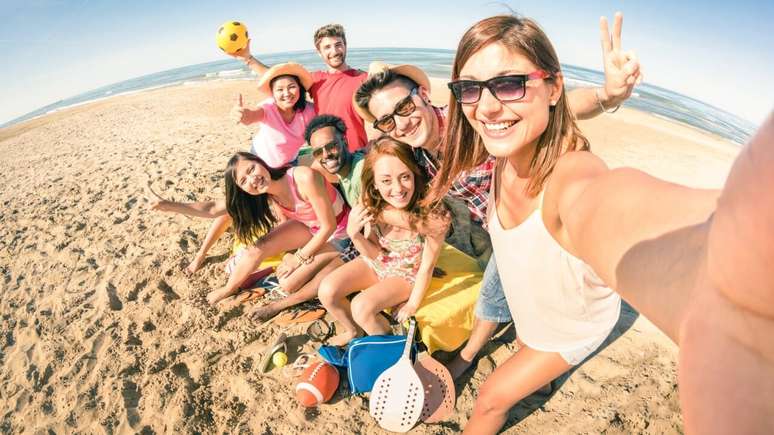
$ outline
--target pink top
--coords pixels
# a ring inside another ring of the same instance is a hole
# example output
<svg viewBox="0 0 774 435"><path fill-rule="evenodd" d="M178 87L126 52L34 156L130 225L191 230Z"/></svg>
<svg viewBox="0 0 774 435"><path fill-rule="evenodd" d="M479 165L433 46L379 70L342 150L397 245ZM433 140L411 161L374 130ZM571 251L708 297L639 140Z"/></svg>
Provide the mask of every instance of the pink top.
<svg viewBox="0 0 774 435"><path fill-rule="evenodd" d="M353 152L364 147L368 143L362 119L355 111L352 102L353 95L359 87L367 78L367 73L356 69L350 69L343 72L330 73L325 71L316 71L312 73L314 83L309 91L315 102L317 114L331 114L342 118L347 128L346 136L349 150Z"/></svg>
<svg viewBox="0 0 774 435"><path fill-rule="evenodd" d="M290 219L298 221L308 226L313 235L320 230L320 225L317 217L311 204L303 199L298 192L297 186L294 176L295 166L287 170L287 175L290 179L290 189L294 204L294 209L290 210L280 205L279 206L285 216ZM328 239L347 239L346 229L349 212L349 208L336 188L334 188L326 179L324 181L330 202L331 201L336 220L337 225L333 235Z"/></svg>
<svg viewBox="0 0 774 435"><path fill-rule="evenodd" d="M252 145L251 152L265 161L269 166L276 168L287 165L297 158L299 150L304 143L304 132L307 125L315 116L314 106L307 102L305 109L300 112L296 112L290 124L285 122L276 104L272 98L268 98L259 105L265 112L259 130L254 136Z"/></svg>

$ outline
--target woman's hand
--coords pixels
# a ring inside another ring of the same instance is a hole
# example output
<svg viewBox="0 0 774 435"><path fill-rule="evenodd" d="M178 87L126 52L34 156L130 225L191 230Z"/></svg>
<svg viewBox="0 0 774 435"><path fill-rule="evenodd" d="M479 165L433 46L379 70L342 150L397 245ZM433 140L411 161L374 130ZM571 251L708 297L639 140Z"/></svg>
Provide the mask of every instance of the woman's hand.
<svg viewBox="0 0 774 435"><path fill-rule="evenodd" d="M607 17L600 18L600 36L602 45L605 81L600 98L603 106L609 109L619 105L631 95L635 86L642 82L643 77L640 68L640 63L634 51L624 51L621 42L621 35L623 16L619 11L614 18L612 38L609 31Z"/></svg>
<svg viewBox="0 0 774 435"><path fill-rule="evenodd" d="M403 323L415 314L418 308L418 304L415 304L409 301L403 305L399 310L396 315L396 319L399 323Z"/></svg>
<svg viewBox="0 0 774 435"><path fill-rule="evenodd" d="M245 47L233 53L225 53L233 58L246 62L252 57L250 47L251 40L248 37L247 45L246 43Z"/></svg>
<svg viewBox="0 0 774 435"><path fill-rule="evenodd" d="M238 96L236 104L231 110L229 115L230 119L234 121L235 124L240 124L246 125L250 124L250 110L244 107L242 94L240 93Z"/></svg>
<svg viewBox="0 0 774 435"><path fill-rule="evenodd" d="M164 199L158 194L154 191L151 185L151 181L148 181L146 188L148 195L146 195L146 199L148 202L148 206L151 210L158 211L171 211L167 208L172 202Z"/></svg>
<svg viewBox="0 0 774 435"><path fill-rule="evenodd" d="M373 216L369 209L360 204L356 204L351 210L348 219L347 228L346 230L349 237L354 238L365 228L368 230L373 222Z"/></svg>
<svg viewBox="0 0 774 435"><path fill-rule="evenodd" d="M294 254L286 253L283 257L282 261L276 270L276 274L278 278L286 278L301 265L298 259Z"/></svg>

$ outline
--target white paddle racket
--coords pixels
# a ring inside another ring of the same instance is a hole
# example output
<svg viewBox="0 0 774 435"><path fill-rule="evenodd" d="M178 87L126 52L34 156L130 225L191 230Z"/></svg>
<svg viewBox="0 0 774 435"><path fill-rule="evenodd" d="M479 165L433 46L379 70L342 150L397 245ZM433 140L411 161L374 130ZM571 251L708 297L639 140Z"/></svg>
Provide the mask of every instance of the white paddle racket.
<svg viewBox="0 0 774 435"><path fill-rule="evenodd" d="M389 431L405 433L411 429L418 421L424 405L424 387L411 362L410 355L416 325L416 321L412 317L410 324L403 353L398 362L382 373L376 380L370 395L369 412L371 416L375 418L380 427Z"/></svg>

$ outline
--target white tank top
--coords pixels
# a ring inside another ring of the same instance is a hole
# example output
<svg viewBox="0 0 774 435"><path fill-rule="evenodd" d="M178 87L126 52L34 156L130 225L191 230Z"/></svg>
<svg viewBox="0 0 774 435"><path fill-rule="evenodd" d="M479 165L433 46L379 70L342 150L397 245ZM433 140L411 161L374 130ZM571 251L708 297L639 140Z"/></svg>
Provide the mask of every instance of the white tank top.
<svg viewBox="0 0 774 435"><path fill-rule="evenodd" d="M525 221L512 229L506 230L500 224L494 199L495 185L493 176L491 197L494 205L489 207L489 228L498 271L510 312L519 338L528 346L537 350L551 352L564 352L587 346L606 337L617 322L620 311L620 296L605 285L589 266L563 249L545 227L542 217L542 192L540 199L540 207L531 213Z"/></svg>

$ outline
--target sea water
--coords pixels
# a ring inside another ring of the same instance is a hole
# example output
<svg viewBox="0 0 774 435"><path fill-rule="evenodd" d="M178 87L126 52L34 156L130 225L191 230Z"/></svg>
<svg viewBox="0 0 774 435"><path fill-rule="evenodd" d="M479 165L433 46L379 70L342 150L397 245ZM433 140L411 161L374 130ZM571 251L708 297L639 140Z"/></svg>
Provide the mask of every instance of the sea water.
<svg viewBox="0 0 774 435"><path fill-rule="evenodd" d="M640 110L665 118L681 122L740 144L745 144L757 128L753 124L732 114L689 97L653 85L643 84L636 88L632 96L623 105ZM109 97L152 89L215 80L252 80L256 76L240 61L233 59L225 59L217 61L182 67L131 79L106 86L56 102L12 120L0 126L4 127L70 107ZM450 78L454 54L453 50L410 48L350 48L347 55L348 65L365 70L371 61L378 60L391 64L412 64L421 68L431 77ZM314 50L254 55L265 64L270 65L291 60L302 64L311 71L326 67ZM605 79L603 73L570 65L562 65L568 88L601 85Z"/></svg>

